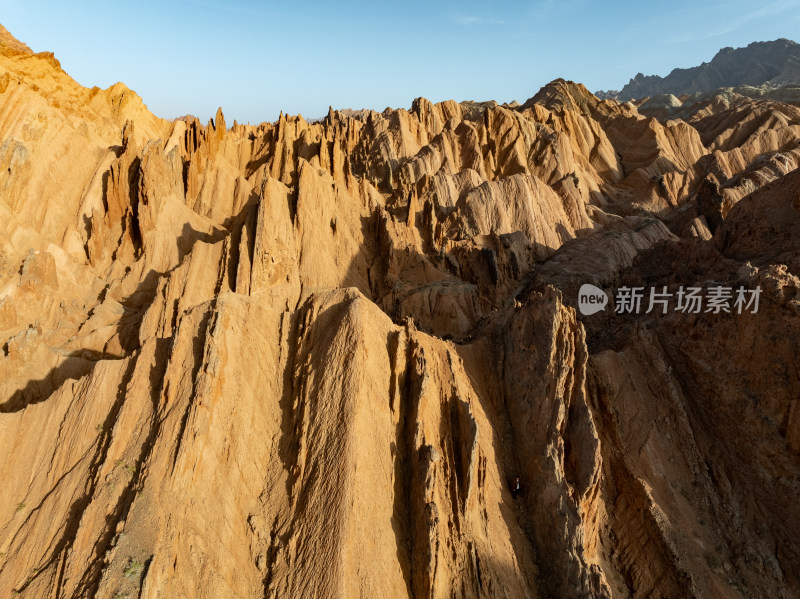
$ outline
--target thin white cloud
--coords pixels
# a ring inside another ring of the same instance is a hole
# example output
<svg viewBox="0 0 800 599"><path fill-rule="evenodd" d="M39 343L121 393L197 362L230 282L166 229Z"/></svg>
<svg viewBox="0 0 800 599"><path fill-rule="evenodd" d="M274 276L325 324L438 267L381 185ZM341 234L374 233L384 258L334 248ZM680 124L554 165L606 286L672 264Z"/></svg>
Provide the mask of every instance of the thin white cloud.
<svg viewBox="0 0 800 599"><path fill-rule="evenodd" d="M462 26L491 25L503 25L505 22L499 19L493 19L472 15L460 15L455 18L456 23Z"/></svg>
<svg viewBox="0 0 800 599"><path fill-rule="evenodd" d="M775 18L791 10L800 8L800 0L774 0L765 4L758 9L747 14L742 15L728 22L722 27L715 29L700 29L684 31L682 35L675 36L669 39L670 43L679 44L719 37L739 30L753 21L768 18Z"/></svg>
<svg viewBox="0 0 800 599"><path fill-rule="evenodd" d="M764 5L753 13L747 21L757 18L770 17L778 16L791 9L800 6L800 1L796 0L778 0Z"/></svg>

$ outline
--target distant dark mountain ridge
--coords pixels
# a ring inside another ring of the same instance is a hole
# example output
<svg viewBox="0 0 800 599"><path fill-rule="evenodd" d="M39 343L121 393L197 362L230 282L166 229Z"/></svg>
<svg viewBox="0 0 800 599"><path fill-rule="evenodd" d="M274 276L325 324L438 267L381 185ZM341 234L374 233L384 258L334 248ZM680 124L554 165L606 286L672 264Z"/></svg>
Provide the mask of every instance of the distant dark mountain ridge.
<svg viewBox="0 0 800 599"><path fill-rule="evenodd" d="M734 49L727 47L719 51L709 63L704 62L700 66L684 69L676 68L666 77L637 74L621 91L596 92L598 97L606 99L611 98L623 101L665 94L681 95L707 92L726 87L748 86L759 87L777 87L800 84L800 44L784 38L773 41L751 43L747 47Z"/></svg>

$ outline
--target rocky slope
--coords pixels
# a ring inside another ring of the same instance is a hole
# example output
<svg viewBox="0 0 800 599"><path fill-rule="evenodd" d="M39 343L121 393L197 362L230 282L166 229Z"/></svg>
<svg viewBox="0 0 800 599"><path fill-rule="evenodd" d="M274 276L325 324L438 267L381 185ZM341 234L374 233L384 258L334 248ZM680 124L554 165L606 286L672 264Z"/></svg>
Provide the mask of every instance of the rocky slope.
<svg viewBox="0 0 800 599"><path fill-rule="evenodd" d="M717 53L710 62L691 68L676 68L666 77L638 74L619 91L598 92L598 97L623 101L668 94L679 96L686 94L705 93L721 88L747 86L768 89L800 85L800 45L786 38L768 42L754 42L744 48L724 48Z"/></svg>
<svg viewBox="0 0 800 599"><path fill-rule="evenodd" d="M105 90L81 88L50 54L34 54L4 33L0 50L0 413L0 597L45 597L320 597L796 597L800 591L800 408L800 347L800 119L796 109L780 103L710 98L669 121L643 116L634 105L599 100L579 84L556 80L520 107L415 101L410 110L331 112L318 123L288 116L258 126L228 125L220 111L212 122L158 120L122 83ZM602 287L744 285L763 289L759 313L579 314L576 290L586 282Z"/></svg>

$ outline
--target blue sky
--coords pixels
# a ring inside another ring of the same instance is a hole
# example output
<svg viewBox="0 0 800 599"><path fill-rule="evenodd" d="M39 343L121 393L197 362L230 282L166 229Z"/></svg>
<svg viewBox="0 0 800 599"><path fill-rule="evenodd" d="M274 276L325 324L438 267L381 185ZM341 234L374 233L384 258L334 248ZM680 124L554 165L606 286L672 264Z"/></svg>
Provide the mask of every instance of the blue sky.
<svg viewBox="0 0 800 599"><path fill-rule="evenodd" d="M691 1L653 2L574 0L505 1L305 2L261 2L242 0L220 3L204 0L117 2L39 2L31 0L0 0L0 23L36 51L53 51L65 70L83 85L106 87L120 80L139 93L153 113L168 118L190 113L206 120L222 105L227 120L254 123L275 119L281 111L312 118L325 115L328 105L338 108L408 107L416 96L432 99L524 101L550 80L561 77L585 83L589 89L618 89L637 73L666 75L673 67L689 67L711 59L719 48L786 37L800 42L800 0L732 1L698 4Z"/></svg>

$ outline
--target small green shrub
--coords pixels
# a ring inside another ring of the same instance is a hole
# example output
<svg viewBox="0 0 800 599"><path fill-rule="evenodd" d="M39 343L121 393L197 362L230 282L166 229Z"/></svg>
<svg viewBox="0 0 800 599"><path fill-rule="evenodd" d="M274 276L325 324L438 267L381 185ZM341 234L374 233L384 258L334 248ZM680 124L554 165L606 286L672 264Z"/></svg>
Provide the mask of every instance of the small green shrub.
<svg viewBox="0 0 800 599"><path fill-rule="evenodd" d="M124 568L123 573L124 577L130 579L134 579L138 578L141 574L143 568L143 564L134 558L130 558L128 563L126 567Z"/></svg>

